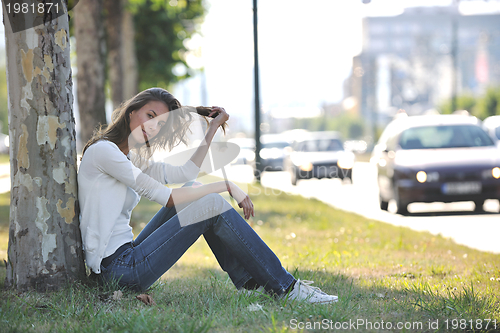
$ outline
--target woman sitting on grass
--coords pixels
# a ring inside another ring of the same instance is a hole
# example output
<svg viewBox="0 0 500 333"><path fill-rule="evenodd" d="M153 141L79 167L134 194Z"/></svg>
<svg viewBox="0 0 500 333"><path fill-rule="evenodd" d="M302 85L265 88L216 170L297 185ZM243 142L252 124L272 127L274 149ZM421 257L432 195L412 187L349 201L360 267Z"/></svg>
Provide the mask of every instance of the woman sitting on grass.
<svg viewBox="0 0 500 333"><path fill-rule="evenodd" d="M337 297L329 295L301 280L297 280L283 268L278 258L245 221L219 193L228 191L243 210L246 219L254 215L253 203L247 194L232 182L220 182L204 185L171 189L163 185L169 183L182 183L195 179L217 129L229 119L229 115L221 107L213 107L209 116L214 117L209 124L204 141L182 167L149 160L156 149L166 148L170 150L181 142L185 142L184 138L192 117L169 92L160 88L152 88L144 91L127 101L113 113L113 122L104 130L99 131L85 146L78 176L81 215L80 224L87 266L105 282L115 280L121 286L140 291L146 290L170 268L202 234L223 270L227 272L237 289L265 291L290 299L305 300L312 303L331 303L337 301ZM130 220L132 210L138 203L141 195L163 206L134 241Z"/></svg>

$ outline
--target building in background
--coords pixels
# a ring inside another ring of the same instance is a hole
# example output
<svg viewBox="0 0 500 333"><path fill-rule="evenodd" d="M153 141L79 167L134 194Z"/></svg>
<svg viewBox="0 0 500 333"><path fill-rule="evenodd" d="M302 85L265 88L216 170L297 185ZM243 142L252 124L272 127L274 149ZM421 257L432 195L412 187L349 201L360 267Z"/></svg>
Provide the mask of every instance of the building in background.
<svg viewBox="0 0 500 333"><path fill-rule="evenodd" d="M448 7L421 7L407 8L402 15L390 17L366 17L363 21L363 43L362 52L353 59L353 68L351 77L347 80L347 95L355 98L357 111L374 130L385 125L401 108L411 115L421 114L435 109L437 105L457 94L470 93L477 96L483 93L487 87L500 84L500 14L470 15L461 15L455 6Z"/></svg>

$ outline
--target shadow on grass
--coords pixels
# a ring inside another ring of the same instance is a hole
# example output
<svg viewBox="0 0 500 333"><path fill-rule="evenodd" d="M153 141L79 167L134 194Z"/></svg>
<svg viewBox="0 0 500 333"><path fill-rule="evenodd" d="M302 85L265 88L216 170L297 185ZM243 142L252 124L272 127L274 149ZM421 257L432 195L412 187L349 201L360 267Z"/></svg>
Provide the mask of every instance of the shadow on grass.
<svg viewBox="0 0 500 333"><path fill-rule="evenodd" d="M302 330L336 330L347 327L364 332L380 331L381 325L390 331L402 331L395 326L399 323L406 325L404 332L421 332L450 331L452 322L445 319L472 320L498 318L498 304L494 297L479 294L472 286L464 286L463 290L438 290L419 280L409 280L404 288L394 289L378 280L365 287L358 280L346 275L313 270L296 269L291 273L298 279L311 280L326 293L338 295L339 301L333 304L314 304L277 298L266 294L245 294L237 292L226 273L219 269L177 265L170 270L181 270L184 275L173 278L165 277L154 284L147 292L156 302L156 306L148 306L135 298L139 293L123 289L116 285L99 286L94 279L84 279L63 287L59 291L46 293L4 291L0 301L0 320L8 331L25 331L33 322L37 327L51 331L82 331L82 326L97 332L110 331L129 331L140 332L153 331L204 332L260 331L275 332ZM430 330L430 323L439 325ZM489 329L484 331L494 331L492 322Z"/></svg>

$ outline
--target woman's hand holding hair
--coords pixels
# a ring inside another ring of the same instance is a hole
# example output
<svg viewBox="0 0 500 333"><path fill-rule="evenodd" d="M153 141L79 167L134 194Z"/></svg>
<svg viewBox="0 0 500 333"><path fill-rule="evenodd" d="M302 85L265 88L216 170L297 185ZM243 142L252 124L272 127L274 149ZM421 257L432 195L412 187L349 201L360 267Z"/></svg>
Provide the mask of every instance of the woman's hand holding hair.
<svg viewBox="0 0 500 333"><path fill-rule="evenodd" d="M239 207L242 208L244 213L245 219L249 219L251 215L253 218L254 216L254 207L252 202L249 196L235 184L233 182L229 181L227 183L229 187L228 189L229 193L237 202Z"/></svg>
<svg viewBox="0 0 500 333"><path fill-rule="evenodd" d="M191 158L191 161L200 167L206 155L213 138L218 128L224 124L229 118L229 116L223 108L219 107L213 107L208 115L210 118L216 114L218 115L211 121L205 136L205 140L200 143L200 145Z"/></svg>
<svg viewBox="0 0 500 333"><path fill-rule="evenodd" d="M220 107L214 106L208 117L212 117L217 114L217 115L210 123L210 127L215 127L215 129L216 129L223 124L229 119L229 115L227 113L224 108Z"/></svg>

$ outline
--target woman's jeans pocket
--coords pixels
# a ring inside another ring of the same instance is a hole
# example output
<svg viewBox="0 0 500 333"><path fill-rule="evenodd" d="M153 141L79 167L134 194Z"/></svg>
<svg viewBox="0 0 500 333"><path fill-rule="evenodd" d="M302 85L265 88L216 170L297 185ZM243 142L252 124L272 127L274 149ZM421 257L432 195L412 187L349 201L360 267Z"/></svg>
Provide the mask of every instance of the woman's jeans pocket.
<svg viewBox="0 0 500 333"><path fill-rule="evenodd" d="M135 271L135 262L133 254L133 250L134 249L130 248L126 250L115 259L106 267L101 266L101 276L104 283L112 284L117 283L121 287L127 287L133 289L139 288L140 283Z"/></svg>

